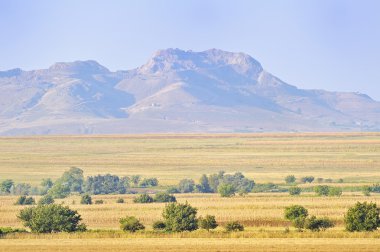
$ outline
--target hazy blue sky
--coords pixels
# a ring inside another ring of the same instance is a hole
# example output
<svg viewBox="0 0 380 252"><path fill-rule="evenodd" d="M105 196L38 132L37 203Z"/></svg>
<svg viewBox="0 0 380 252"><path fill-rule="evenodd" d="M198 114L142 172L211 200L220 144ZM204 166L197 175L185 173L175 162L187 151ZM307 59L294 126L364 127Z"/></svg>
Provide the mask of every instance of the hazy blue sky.
<svg viewBox="0 0 380 252"><path fill-rule="evenodd" d="M144 63L156 50L172 47L197 51L212 48L245 52L260 61L265 69L289 83L304 88L319 88L341 91L361 91L380 101L380 1L374 0L278 0L246 1L232 0L228 1L216 0L150 0L121 1L111 0L67 0L63 1L45 0L0 0L0 70L18 67L26 69L46 68L54 62L93 59L113 70L134 68Z"/></svg>

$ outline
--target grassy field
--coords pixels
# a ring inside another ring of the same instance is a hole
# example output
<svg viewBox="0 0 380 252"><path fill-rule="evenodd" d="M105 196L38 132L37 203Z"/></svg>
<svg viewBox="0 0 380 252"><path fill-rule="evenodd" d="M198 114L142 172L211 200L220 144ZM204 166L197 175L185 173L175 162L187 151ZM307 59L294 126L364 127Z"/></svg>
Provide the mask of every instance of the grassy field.
<svg viewBox="0 0 380 252"><path fill-rule="evenodd" d="M164 184L176 184L179 179L186 178L198 179L202 173L212 173L222 170L229 172L240 171L260 183L269 182L280 182L286 174L291 174L338 179L342 178L347 182L369 182L380 181L380 133L327 133L323 134L259 134L207 135L146 135L106 136L36 137L13 138L9 137L0 138L0 178L10 178L18 182L31 182L37 185L43 177L57 178L67 169L73 165L82 168L87 175L103 174L107 172L119 175L140 174L144 176L155 176Z"/></svg>
<svg viewBox="0 0 380 252"><path fill-rule="evenodd" d="M121 176L139 174L145 177L157 177L162 185L177 184L181 178L191 178L198 180L201 174L217 173L220 169L229 172L240 171L258 183L272 182L281 183L286 175L293 174L297 177L310 176L336 179L343 178L345 182L334 186L353 186L380 182L380 133L357 133L331 134L244 134L222 135L142 135L120 136L91 136L0 138L0 180L9 178L19 182L30 182L36 185L45 177L57 178L72 165L84 169L85 176L109 173ZM361 192L344 192L341 197L317 197L308 192L294 198L284 193L264 193L250 194L244 197L222 198L215 194L176 194L178 202L187 202L198 208L198 215L214 214L221 226L212 232L201 230L189 233L169 234L152 232L152 222L160 219L165 203L137 204L132 202L133 195L95 195L92 200L103 199L104 205L79 205L79 195L57 201L79 211L91 232L86 233L37 235L33 234L12 234L0 240L0 251L148 251L337 251L380 251L380 232L364 233L351 233L344 231L343 217L348 208L358 201L372 201L380 205L380 195L363 196ZM284 208L292 204L304 205L311 214L328 217L334 220L336 227L324 232L298 232L292 228L286 233L285 228L290 225L283 217ZM16 196L0 196L0 226L22 227L16 216L22 206L15 206ZM130 234L119 231L119 218L127 215L137 216L146 227L146 231ZM222 226L230 220L238 220L246 226L245 232L225 233ZM125 198L125 204L115 204L117 197Z"/></svg>

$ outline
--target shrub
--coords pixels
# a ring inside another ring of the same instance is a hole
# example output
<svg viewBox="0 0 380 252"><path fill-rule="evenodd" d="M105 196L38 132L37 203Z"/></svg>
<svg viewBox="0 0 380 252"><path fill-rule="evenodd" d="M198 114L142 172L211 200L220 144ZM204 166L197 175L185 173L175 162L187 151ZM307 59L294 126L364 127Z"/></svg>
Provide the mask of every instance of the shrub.
<svg viewBox="0 0 380 252"><path fill-rule="evenodd" d="M142 187L151 187L158 186L158 179L156 178L145 178L147 179L143 179L140 183L139 186Z"/></svg>
<svg viewBox="0 0 380 252"><path fill-rule="evenodd" d="M198 224L200 228L205 229L208 231L211 229L214 229L219 226L218 225L215 219L215 216L207 215L203 218L201 216L198 220Z"/></svg>
<svg viewBox="0 0 380 252"><path fill-rule="evenodd" d="M87 227L83 224L78 224L81 220L81 216L75 211L61 205L53 204L47 205L38 205L37 207L33 207L22 209L17 217L21 220L25 226L30 228L32 232L43 233L61 232L65 232L84 231Z"/></svg>
<svg viewBox="0 0 380 252"><path fill-rule="evenodd" d="M14 184L13 180L7 179L3 181L0 184L0 191L1 191L5 193L10 193L11 188L15 185Z"/></svg>
<svg viewBox="0 0 380 252"><path fill-rule="evenodd" d="M341 196L342 194L342 188L338 187L329 187L328 196Z"/></svg>
<svg viewBox="0 0 380 252"><path fill-rule="evenodd" d="M184 179L180 181L178 186L178 190L182 193L189 193L194 191L195 187L194 181L191 179Z"/></svg>
<svg viewBox="0 0 380 252"><path fill-rule="evenodd" d="M236 191L235 187L231 184L222 184L218 186L218 191L221 197L230 197L234 196Z"/></svg>
<svg viewBox="0 0 380 252"><path fill-rule="evenodd" d="M291 205L293 206L286 207L285 210L285 218L288 220L292 221L298 218L306 218L308 215L308 210L302 206L298 205Z"/></svg>
<svg viewBox="0 0 380 252"><path fill-rule="evenodd" d="M54 200L52 196L50 195L45 195L45 196L41 198L38 202L39 205L44 205L53 204L54 202Z"/></svg>
<svg viewBox="0 0 380 252"><path fill-rule="evenodd" d="M371 191L371 187L369 186L363 186L362 189L363 195L366 196L370 196Z"/></svg>
<svg viewBox="0 0 380 252"><path fill-rule="evenodd" d="M156 202L176 202L176 200L175 196L169 194L164 192L160 192L155 195L154 200Z"/></svg>
<svg viewBox="0 0 380 252"><path fill-rule="evenodd" d="M325 230L328 228L334 227L334 225L332 221L327 218L317 218L316 216L312 216L308 218L306 218L304 225L305 228L310 230L314 232L316 231Z"/></svg>
<svg viewBox="0 0 380 252"><path fill-rule="evenodd" d="M87 205L91 205L92 203L92 199L90 195L86 194L84 195L82 195L80 203L83 204Z"/></svg>
<svg viewBox="0 0 380 252"><path fill-rule="evenodd" d="M170 194L176 193L179 193L180 192L177 187L173 186L170 187L165 191Z"/></svg>
<svg viewBox="0 0 380 252"><path fill-rule="evenodd" d="M285 177L285 180L286 184L291 184L295 183L296 179L297 178L293 175L289 175Z"/></svg>
<svg viewBox="0 0 380 252"><path fill-rule="evenodd" d="M196 208L192 207L186 202L185 204L175 203L169 203L165 208L162 215L164 219L165 225L165 230L175 232L190 231L197 230L198 226L196 216L197 212Z"/></svg>
<svg viewBox="0 0 380 252"><path fill-rule="evenodd" d="M22 196L20 196L15 203L15 205L34 205L35 203L35 202L34 198L30 197Z"/></svg>
<svg viewBox="0 0 380 252"><path fill-rule="evenodd" d="M124 218L122 218L119 220L120 224L120 228L124 231L135 232L139 230L144 230L145 228L146 227L142 224L141 224L139 220L133 216L128 216Z"/></svg>
<svg viewBox="0 0 380 252"><path fill-rule="evenodd" d="M314 188L314 192L319 196L327 196L329 193L329 186L323 185L319 185L315 187Z"/></svg>
<svg viewBox="0 0 380 252"><path fill-rule="evenodd" d="M166 227L165 223L162 221L155 221L153 224L153 229L156 230L164 230Z"/></svg>
<svg viewBox="0 0 380 252"><path fill-rule="evenodd" d="M351 232L356 231L372 231L377 229L380 225L380 220L379 216L380 210L375 203L369 203L365 202L363 203L357 202L354 206L350 208L344 218L347 230Z"/></svg>
<svg viewBox="0 0 380 252"><path fill-rule="evenodd" d="M95 200L95 204L104 204L104 201L100 199L101 200Z"/></svg>
<svg viewBox="0 0 380 252"><path fill-rule="evenodd" d="M301 193L301 188L297 187L290 187L289 190L289 194L292 195L300 195Z"/></svg>
<svg viewBox="0 0 380 252"><path fill-rule="evenodd" d="M133 201L136 203L150 203L154 202L154 199L150 196L147 194L142 194L137 197L135 197Z"/></svg>
<svg viewBox="0 0 380 252"><path fill-rule="evenodd" d="M116 201L116 203L124 203L125 202L123 198L118 198Z"/></svg>
<svg viewBox="0 0 380 252"><path fill-rule="evenodd" d="M312 176L305 176L307 177L303 177L299 180L303 183L312 183L314 181L314 177Z"/></svg>
<svg viewBox="0 0 380 252"><path fill-rule="evenodd" d="M240 231L244 231L244 226L238 222L236 221L231 221L233 222L228 222L225 227L226 231L231 232Z"/></svg>

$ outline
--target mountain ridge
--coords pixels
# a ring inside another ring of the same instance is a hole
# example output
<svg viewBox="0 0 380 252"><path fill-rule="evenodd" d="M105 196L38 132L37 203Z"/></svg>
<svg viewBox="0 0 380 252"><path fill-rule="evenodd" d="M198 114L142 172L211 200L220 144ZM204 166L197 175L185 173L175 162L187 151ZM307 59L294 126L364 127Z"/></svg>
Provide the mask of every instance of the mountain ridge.
<svg viewBox="0 0 380 252"><path fill-rule="evenodd" d="M174 132L206 132L319 131L380 131L380 103L374 100L367 95L353 92L331 92L323 90L312 90L300 89L283 81L265 70L259 62L247 54L228 52L217 49L210 49L202 52L186 51L179 49L158 50L145 64L134 69L113 72L93 60L56 63L46 69L24 71L18 68L0 72L0 135L63 134L157 133Z"/></svg>

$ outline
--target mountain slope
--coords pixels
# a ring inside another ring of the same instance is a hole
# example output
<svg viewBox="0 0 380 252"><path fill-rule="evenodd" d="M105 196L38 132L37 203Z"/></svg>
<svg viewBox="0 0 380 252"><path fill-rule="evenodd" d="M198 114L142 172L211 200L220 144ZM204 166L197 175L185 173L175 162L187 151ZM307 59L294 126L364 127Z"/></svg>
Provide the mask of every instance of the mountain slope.
<svg viewBox="0 0 380 252"><path fill-rule="evenodd" d="M23 134L61 134L179 132L246 132L269 131L375 131L380 130L380 103L363 94L353 93L329 92L321 90L303 90L282 81L264 70L260 63L248 55L241 53L234 53L213 49L202 52L183 51L178 49L159 50L144 66L128 71L112 72L94 61L79 61L68 63L57 63L47 69L26 72L19 69L0 72L0 134L6 135Z"/></svg>

